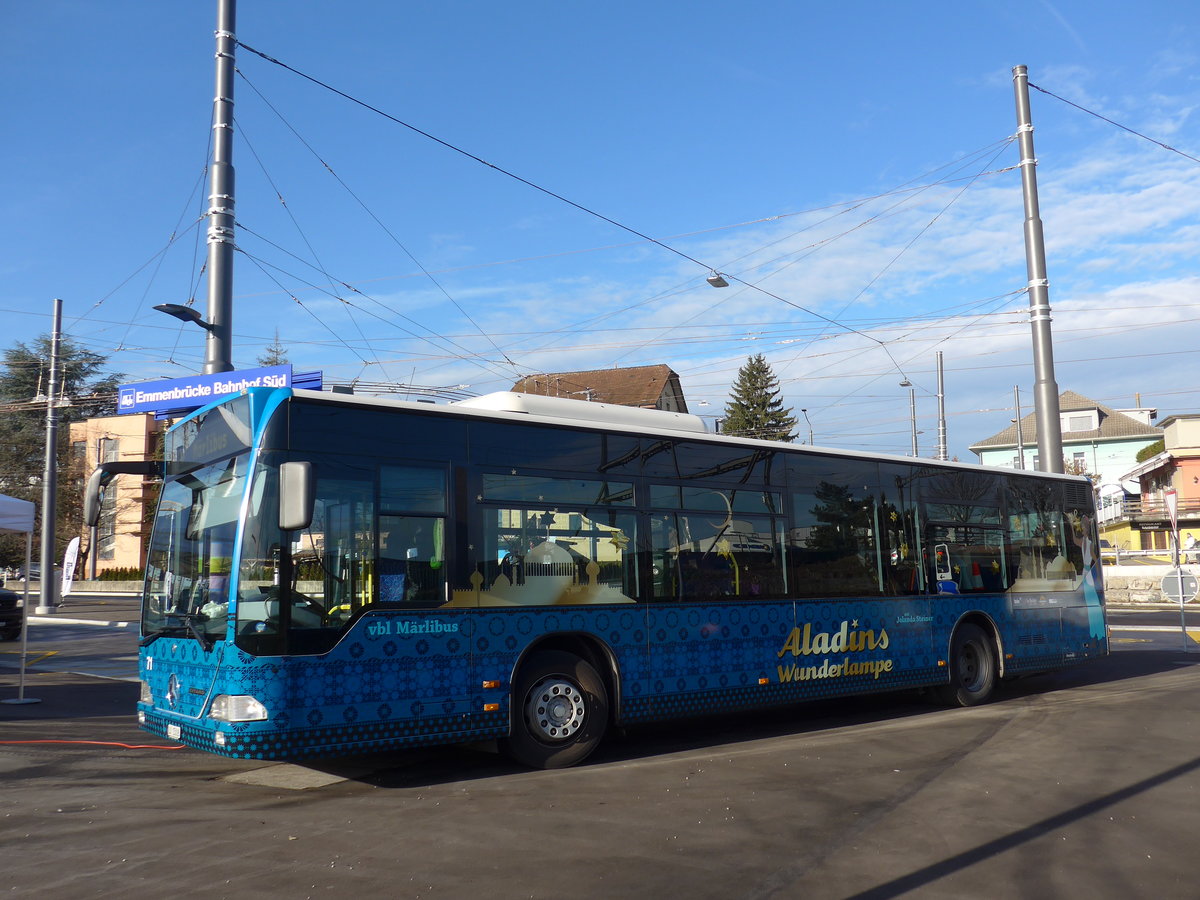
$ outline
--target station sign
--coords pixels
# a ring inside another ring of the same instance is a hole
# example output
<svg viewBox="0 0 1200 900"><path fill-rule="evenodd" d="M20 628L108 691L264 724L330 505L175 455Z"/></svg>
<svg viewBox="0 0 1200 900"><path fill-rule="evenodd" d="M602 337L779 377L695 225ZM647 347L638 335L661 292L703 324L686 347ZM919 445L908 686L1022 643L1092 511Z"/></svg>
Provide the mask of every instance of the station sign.
<svg viewBox="0 0 1200 900"><path fill-rule="evenodd" d="M178 412L190 411L252 387L291 387L293 378L292 365L284 365L135 383L120 386L118 390L118 414Z"/></svg>

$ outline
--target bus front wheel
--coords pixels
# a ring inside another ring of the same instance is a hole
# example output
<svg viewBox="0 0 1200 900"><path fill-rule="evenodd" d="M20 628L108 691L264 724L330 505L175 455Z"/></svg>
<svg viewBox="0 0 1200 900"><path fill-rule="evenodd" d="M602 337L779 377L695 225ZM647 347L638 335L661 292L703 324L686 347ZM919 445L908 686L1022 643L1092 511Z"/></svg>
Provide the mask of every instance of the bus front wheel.
<svg viewBox="0 0 1200 900"><path fill-rule="evenodd" d="M951 706L967 707L982 704L991 699L998 681L998 664L994 644L982 627L966 622L955 630L951 643L949 658L949 683L939 689L939 699Z"/></svg>
<svg viewBox="0 0 1200 900"><path fill-rule="evenodd" d="M502 749L514 760L530 767L546 769L568 767L585 759L598 745L606 730L608 718L608 699L603 680L589 663L569 653L555 651L537 654L519 669L512 698L512 730Z"/></svg>

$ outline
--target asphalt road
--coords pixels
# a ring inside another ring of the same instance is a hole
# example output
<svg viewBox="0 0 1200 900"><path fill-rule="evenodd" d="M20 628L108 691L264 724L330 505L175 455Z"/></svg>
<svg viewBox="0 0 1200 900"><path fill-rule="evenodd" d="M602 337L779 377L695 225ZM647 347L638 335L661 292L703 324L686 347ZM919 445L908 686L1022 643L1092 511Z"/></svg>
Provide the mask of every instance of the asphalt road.
<svg viewBox="0 0 1200 900"><path fill-rule="evenodd" d="M613 737L584 767L554 772L524 771L481 749L454 748L298 765L234 761L168 745L136 729L132 714L137 684L34 666L26 684L37 705L0 705L1 888L14 897L292 897L325 896L543 898L678 897L715 898L976 897L1196 898L1195 837L1200 828L1200 648L1183 653L1178 630L1162 644L1118 644L1116 637L1158 633L1117 630L1111 657L1067 672L1015 682L993 704L969 710L942 710L912 695L812 704L775 712L656 726ZM0 654L0 698L16 693L12 656ZM32 626L30 648L52 643L47 629L80 627L55 623Z"/></svg>

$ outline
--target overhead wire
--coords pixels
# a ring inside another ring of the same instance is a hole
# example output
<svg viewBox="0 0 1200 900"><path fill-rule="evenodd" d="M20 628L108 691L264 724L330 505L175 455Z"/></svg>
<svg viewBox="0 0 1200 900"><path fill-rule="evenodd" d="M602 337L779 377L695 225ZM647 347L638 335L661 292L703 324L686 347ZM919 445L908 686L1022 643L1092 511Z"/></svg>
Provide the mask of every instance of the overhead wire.
<svg viewBox="0 0 1200 900"><path fill-rule="evenodd" d="M715 272L716 268L666 243L560 194L428 132L348 93L333 86L241 41L236 41L238 46L340 97L467 158L590 215L662 248L705 269ZM857 333L869 340L876 340L829 317L736 276L729 275L743 285L838 327ZM880 344L881 348L891 357L886 345Z"/></svg>
<svg viewBox="0 0 1200 900"><path fill-rule="evenodd" d="M715 272L717 268L708 266L697 259L670 246L662 241L656 239L643 234L635 229L630 228L614 220L595 212L580 204L574 202L534 183L502 168L494 165L466 151L452 145L425 132L420 129L389 115L385 113L346 94L305 74L264 54L239 42L239 45L271 62L275 63L290 71L315 83L322 87L332 91L336 94L342 96L346 99L365 107L409 129L417 132L430 139L470 158L501 173L513 178L523 183L544 193L581 210L597 217L640 238L641 240L650 242L670 251L692 262L710 269ZM738 281L746 288L756 290L764 294L788 305L794 307L819 318L834 326L852 333L860 335L879 344L885 352L897 370L903 372L899 364L896 359L888 349L888 345L902 343L907 339L908 335L903 335L891 338L886 341L873 337L860 328L855 328L844 324L844 320L839 316L836 318L831 318L819 315L793 302L788 300L776 293L762 289L758 285L747 282L734 275L734 280ZM1063 99L1040 87L1033 85L1036 89L1052 96L1080 109L1090 114L1095 115L1107 122L1132 133L1136 135L1159 145L1166 149L1184 156L1194 161L1198 161L1186 154L1182 153L1174 148L1160 142L1147 137L1141 134L1093 112ZM507 352L500 347L492 337L491 335L487 335L494 347L501 355L508 364L515 366L509 358ZM286 289L279 281L272 279L273 282L280 288L282 292L292 298L295 302L300 303L299 299L291 292ZM880 328L895 327L899 327L897 323L891 322L876 322L873 327ZM944 337L943 340L949 340L956 334L961 332L961 330L972 326L969 324L964 324L960 330ZM336 297L340 302L348 305L352 308L357 308L365 312L361 307L356 307L344 298ZM371 342L364 334L363 336L360 328L359 330L365 344L370 348ZM886 266L885 269L876 275L871 284L878 280L888 268ZM600 317L592 317L596 322L603 321L604 318L611 317L612 314L606 314L606 316ZM478 328L478 326L461 308L465 318ZM677 326L679 328L690 327L700 327L688 324ZM348 348L351 346L339 337L340 342ZM719 342L726 343L733 339L729 338L724 338ZM972 183L980 177L978 174L972 177ZM761 221L770 221L773 217L769 217ZM363 359L362 354L356 354L360 360ZM1016 294L1024 293L1024 291L1010 292ZM664 292L667 297L672 295L668 292ZM420 263L414 259L415 263L420 267ZM992 313L982 313L979 315L989 315ZM864 290L871 288L869 283ZM305 309L312 315L313 311ZM840 215L849 210L843 210L843 212L838 214ZM260 264L266 261L260 261L255 264ZM635 347L628 352L632 352L637 348ZM331 172L336 179L336 173ZM447 297L453 303L453 298ZM933 225L931 220L928 227ZM895 262L895 257L890 265ZM574 332L577 336L579 331ZM411 337L417 338L416 334ZM643 303L652 301L641 301ZM1080 331L1087 331L1085 328ZM644 343L638 346L645 346ZM371 214L369 209L367 214ZM537 334L535 331L531 335ZM584 251L574 251L577 252L586 252ZM354 196L352 191L350 195ZM815 340L815 337L809 341ZM845 401L848 397L842 399ZM783 214L786 215L794 215L792 214ZM379 223L382 227L386 227ZM1008 295L1000 295L1003 297ZM318 160L321 160L318 155ZM323 159L321 164L324 164ZM901 253L905 252L902 249ZM320 321L319 316L317 321ZM544 336L544 331L541 336ZM1008 171L1003 169L1001 171ZM399 245L401 246L403 250L403 245ZM364 294L363 297L368 296ZM126 335L129 334L127 330ZM479 330L483 333L482 329ZM327 275L328 273L323 273Z"/></svg>
<svg viewBox="0 0 1200 900"><path fill-rule="evenodd" d="M64 333L73 333L74 326L88 318L110 298L136 277L150 264L157 261L154 271L134 312L125 323L126 329L116 348L110 348L112 352L117 352L123 347L143 302L153 284L166 253L179 239L194 229L198 237L200 231L197 226L205 220L205 214L201 211L181 233L181 225L187 213L187 209L200 191L208 172L208 161L211 157L213 140L210 114L210 125L204 163L179 216L166 244L122 281L80 315L71 319L65 324ZM193 261L193 274L195 270L195 255ZM202 208L204 198L200 192ZM182 334L182 327L176 331Z"/></svg>
<svg viewBox="0 0 1200 900"><path fill-rule="evenodd" d="M958 201L968 189L976 183L984 172L980 172L971 177L961 188L887 263L884 267L880 270L861 288L859 292L842 307L837 314L840 319L850 307L862 299L892 266L944 215L946 211ZM996 152L985 165L990 166L1015 138L1011 136L1000 142ZM978 151L970 158L975 158L985 151ZM793 357L792 362L799 358L799 353ZM807 348L807 346L799 349L801 354Z"/></svg>
<svg viewBox="0 0 1200 900"><path fill-rule="evenodd" d="M353 354L365 366L370 366L370 361L357 351L327 323L307 306L297 297L289 292L290 298L331 334L332 334L339 343ZM282 289L286 290L281 283L269 272L267 267L269 264L247 253L242 248L238 248L238 252L253 263L265 276L276 284ZM337 297L340 301L345 302L343 298Z"/></svg>
<svg viewBox="0 0 1200 900"><path fill-rule="evenodd" d="M503 351L448 291L445 287L362 199L315 149L249 79L241 70L234 70L296 138L381 229L405 254L418 267L422 273L481 335L492 342L493 346L515 370L517 366L505 355Z"/></svg>
<svg viewBox="0 0 1200 900"><path fill-rule="evenodd" d="M455 342L436 335L429 337L412 332L392 320L352 302L340 294L309 282L294 273L288 272L275 264L250 254L245 248L239 247L238 252L254 261L260 269L270 268L330 297L349 309L355 309L408 334L414 339L431 343L438 339L450 344L458 352L448 357L457 360L465 360L471 362L490 374L496 375L498 371L490 367L495 365L492 361L481 358ZM289 297L316 318L345 347L352 349L351 345L326 322L306 307L295 292L287 291ZM378 305L391 314L407 321L413 320L344 282L338 282L350 291ZM360 334L366 346L373 352L372 342L360 330ZM282 289L286 290L278 279L271 277L272 281ZM364 364L370 364L361 354L355 353ZM419 323L413 322L416 327L423 327Z"/></svg>
<svg viewBox="0 0 1200 900"><path fill-rule="evenodd" d="M640 238L707 269L706 264L667 244L662 241L635 229L519 175L503 167L490 162L475 154L430 133L385 111L238 40L236 45L318 86L446 148L557 200Z"/></svg>
<svg viewBox="0 0 1200 900"><path fill-rule="evenodd" d="M1087 114L1095 117L1115 127L1182 157L1194 162L1200 163L1200 159L1154 138L1148 136L1099 113L1058 95L1029 81L1029 86L1055 99Z"/></svg>
<svg viewBox="0 0 1200 900"><path fill-rule="evenodd" d="M246 129L238 120L238 131L242 140L250 151L271 188L275 191L277 198L311 255L314 262L313 267L324 276L332 287L336 282L329 274L316 251L263 162L246 133ZM349 315L350 320L376 360L382 371L382 365L362 330L361 326L353 316Z"/></svg>
<svg viewBox="0 0 1200 900"><path fill-rule="evenodd" d="M390 314L427 333L423 334L405 328L392 321L377 315L380 320L404 332L412 339L433 344L436 341L442 341L457 351L451 358L477 362L477 355L454 339L433 331L408 315L394 308L347 282L336 279L332 279L336 284L378 306ZM243 223L239 223L239 230L243 231L306 266L321 271L310 262L294 254L250 228ZM314 290L321 291L350 306L355 305L336 293L312 284L291 273L286 274ZM480 362L483 368L491 374L496 373ZM281 267L273 266L281 272L286 272ZM374 342L378 343L380 338L373 338ZM371 343L365 336L364 341ZM290 291L288 296L294 296Z"/></svg>

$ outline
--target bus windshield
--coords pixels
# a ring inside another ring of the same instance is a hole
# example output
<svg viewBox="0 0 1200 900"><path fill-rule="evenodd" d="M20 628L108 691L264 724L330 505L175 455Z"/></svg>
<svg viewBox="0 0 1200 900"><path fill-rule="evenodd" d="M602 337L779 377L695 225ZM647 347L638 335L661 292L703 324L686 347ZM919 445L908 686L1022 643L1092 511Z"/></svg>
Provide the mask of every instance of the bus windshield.
<svg viewBox="0 0 1200 900"><path fill-rule="evenodd" d="M164 633L188 634L207 644L225 635L235 540L247 486L250 457L250 409L247 397L241 397L187 420L169 434L164 447L166 477L148 549L142 627L144 641Z"/></svg>
<svg viewBox="0 0 1200 900"><path fill-rule="evenodd" d="M244 453L211 465L202 467L165 484L148 552L146 589L143 613L143 635L147 637L167 631L201 634L211 640L225 636L234 541L246 484L248 454Z"/></svg>

